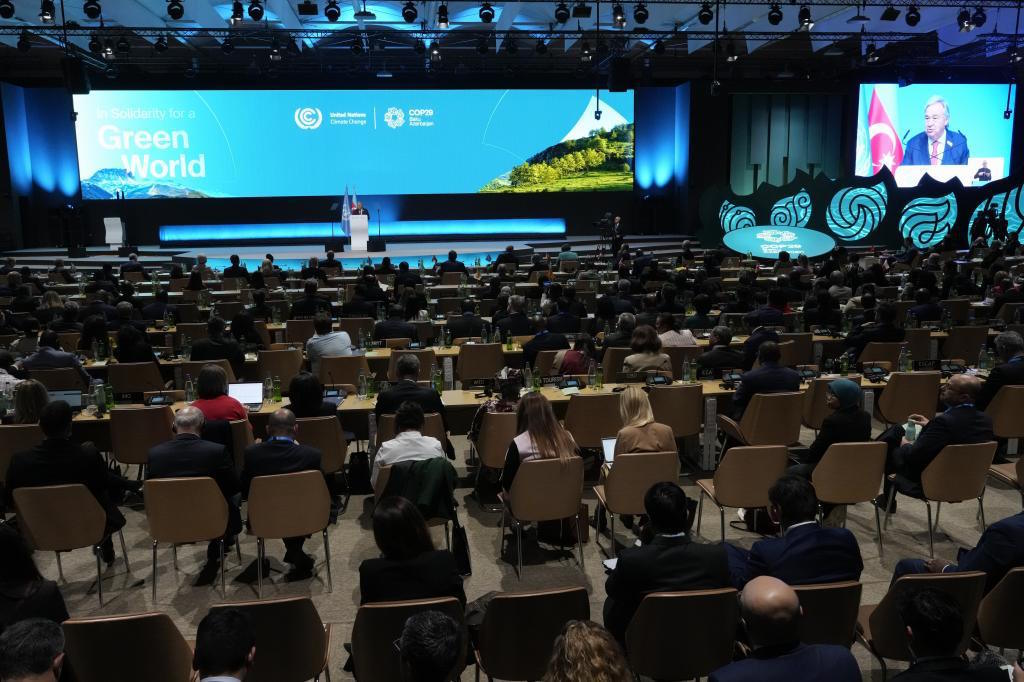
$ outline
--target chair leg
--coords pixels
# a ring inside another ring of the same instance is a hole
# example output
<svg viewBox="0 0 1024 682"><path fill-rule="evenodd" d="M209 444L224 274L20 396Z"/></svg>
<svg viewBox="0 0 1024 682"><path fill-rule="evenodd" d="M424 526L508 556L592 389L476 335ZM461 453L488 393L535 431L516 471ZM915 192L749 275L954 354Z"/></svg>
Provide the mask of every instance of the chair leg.
<svg viewBox="0 0 1024 682"><path fill-rule="evenodd" d="M983 499L984 493L978 497L979 510L979 514L983 530L987 528L983 503Z"/></svg>
<svg viewBox="0 0 1024 682"><path fill-rule="evenodd" d="M522 545L522 523L516 523L515 528L516 532L517 546L518 577L521 581L523 568Z"/></svg>
<svg viewBox="0 0 1024 682"><path fill-rule="evenodd" d="M154 540L152 543L152 575L151 579L152 587L152 599L155 604L157 589L157 551L158 543Z"/></svg>
<svg viewBox="0 0 1024 682"><path fill-rule="evenodd" d="M122 549L123 558L127 574L131 572L126 545L122 529L118 531L120 544Z"/></svg>
<svg viewBox="0 0 1024 682"><path fill-rule="evenodd" d="M327 529L323 529L323 535L325 555L325 560L328 578L328 591L333 593L333 583L331 565L331 559L329 541Z"/></svg>
<svg viewBox="0 0 1024 682"><path fill-rule="evenodd" d="M178 564L177 547L176 543L171 545L172 553L173 564L175 571L179 570Z"/></svg>
<svg viewBox="0 0 1024 682"><path fill-rule="evenodd" d="M60 582L65 582L62 566L62 562L59 551L55 552L56 561L58 568L58 574Z"/></svg>
<svg viewBox="0 0 1024 682"><path fill-rule="evenodd" d="M242 562L242 557L240 549L240 542L238 538L236 538L235 546L236 550L236 555L240 566Z"/></svg>
<svg viewBox="0 0 1024 682"><path fill-rule="evenodd" d="M619 552L615 534L615 525L614 523L615 515L609 511L608 513L609 521L609 526L611 546L612 553L614 557L618 557Z"/></svg>
<svg viewBox="0 0 1024 682"><path fill-rule="evenodd" d="M102 562L100 546L93 547L96 561L97 577L97 586L99 603L102 608L103 604L102 572Z"/></svg>
<svg viewBox="0 0 1024 682"><path fill-rule="evenodd" d="M941 506L942 502L940 500L937 504L936 509L934 526L934 530L938 530L939 519L941 511Z"/></svg>
<svg viewBox="0 0 1024 682"><path fill-rule="evenodd" d="M925 502L926 506L928 530L929 550L929 554L931 558L934 558L933 532L932 519L932 515L930 503L926 500Z"/></svg>
<svg viewBox="0 0 1024 682"><path fill-rule="evenodd" d="M721 531L721 540L724 544L725 540L725 511L723 506L719 506L720 517Z"/></svg>
<svg viewBox="0 0 1024 682"><path fill-rule="evenodd" d="M583 525L585 521L578 512L576 518L576 528L577 542L579 553L579 566L582 571L584 568L584 560L582 539Z"/></svg>
<svg viewBox="0 0 1024 682"><path fill-rule="evenodd" d="M227 599L226 589L225 566L225 540L222 536L219 541L220 565L220 573L222 592L223 598Z"/></svg>
<svg viewBox="0 0 1024 682"><path fill-rule="evenodd" d="M263 569L263 538L257 538L257 553L258 597L262 599Z"/></svg>
<svg viewBox="0 0 1024 682"><path fill-rule="evenodd" d="M891 516L891 512L888 510L892 508L892 505L895 499L896 489L895 484L890 488L890 492L886 502L885 519L884 526L887 530Z"/></svg>
<svg viewBox="0 0 1024 682"><path fill-rule="evenodd" d="M699 537L700 534L701 525L702 519L702 513L704 494L703 489L699 496L697 515L697 525L696 532ZM1022 506L1024 506L1024 502L1022 502Z"/></svg>
<svg viewBox="0 0 1024 682"><path fill-rule="evenodd" d="M884 555L884 551L882 533L882 529L880 517L880 510L876 505L872 505L874 509L876 525L876 531L878 536L879 554L880 558Z"/></svg>

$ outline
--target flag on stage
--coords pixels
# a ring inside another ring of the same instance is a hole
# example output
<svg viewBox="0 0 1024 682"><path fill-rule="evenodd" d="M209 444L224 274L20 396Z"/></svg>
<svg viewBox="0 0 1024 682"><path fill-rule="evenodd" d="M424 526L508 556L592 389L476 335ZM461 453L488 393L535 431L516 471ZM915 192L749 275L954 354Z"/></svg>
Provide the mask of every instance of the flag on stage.
<svg viewBox="0 0 1024 682"><path fill-rule="evenodd" d="M345 186L345 193L342 201L341 212L341 221L345 235L351 235L350 228L350 219L351 213L349 201L349 194L347 185Z"/></svg>
<svg viewBox="0 0 1024 682"><path fill-rule="evenodd" d="M874 85L868 113L868 127L871 153L872 173L877 173L884 165L893 171L903 162L903 147L892 120L898 120L898 111L895 104L895 85ZM883 88L890 88L893 92L885 92ZM888 107L885 101L888 100Z"/></svg>

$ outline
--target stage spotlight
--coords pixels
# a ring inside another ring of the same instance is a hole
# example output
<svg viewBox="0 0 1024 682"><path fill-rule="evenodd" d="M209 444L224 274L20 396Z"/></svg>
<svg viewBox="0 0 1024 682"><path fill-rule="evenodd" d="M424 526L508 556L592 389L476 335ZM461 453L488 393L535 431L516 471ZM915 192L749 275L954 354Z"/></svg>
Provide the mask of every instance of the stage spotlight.
<svg viewBox="0 0 1024 682"><path fill-rule="evenodd" d="M900 10L890 3L883 11L879 17L880 20L885 21L894 21L899 18Z"/></svg>
<svg viewBox="0 0 1024 682"><path fill-rule="evenodd" d="M99 18L102 13L102 9L98 0L87 0L83 5L83 12L87 18L94 20Z"/></svg>
<svg viewBox="0 0 1024 682"><path fill-rule="evenodd" d="M173 20L181 20L184 14L184 7L181 0L168 0L166 11L169 17Z"/></svg>
<svg viewBox="0 0 1024 682"><path fill-rule="evenodd" d="M972 31L974 27L971 21L971 13L965 8L958 13L957 20L957 24L960 32L968 32Z"/></svg>
<svg viewBox="0 0 1024 682"><path fill-rule="evenodd" d="M15 13L15 7L12 0L0 0L0 18L9 19L13 18Z"/></svg>
<svg viewBox="0 0 1024 682"><path fill-rule="evenodd" d="M1015 46L1009 50L1008 55L1009 62L1012 64L1020 63L1024 57L1024 51Z"/></svg>
<svg viewBox="0 0 1024 682"><path fill-rule="evenodd" d="M98 55L102 52L103 46L102 42L95 33L91 35L88 45L90 51L94 54Z"/></svg>
<svg viewBox="0 0 1024 682"><path fill-rule="evenodd" d="M448 15L448 9L446 4L442 4L438 6L437 15L437 27L441 29L448 29L450 25Z"/></svg>
<svg viewBox="0 0 1024 682"><path fill-rule="evenodd" d="M479 10L479 17L481 22L486 23L491 23L494 21L495 13L494 9L490 3L484 1Z"/></svg>
<svg viewBox="0 0 1024 682"><path fill-rule="evenodd" d="M116 43L116 47L117 51L123 54L126 54L130 52L131 46L126 36L121 36Z"/></svg>
<svg viewBox="0 0 1024 682"><path fill-rule="evenodd" d="M987 16L983 8L979 6L976 9L972 17L972 23L975 28L979 28L983 27L987 20Z"/></svg>
<svg viewBox="0 0 1024 682"><path fill-rule="evenodd" d="M649 19L649 12L645 4L639 3L635 6L633 15L635 23L639 24L643 24Z"/></svg>
<svg viewBox="0 0 1024 682"><path fill-rule="evenodd" d="M329 22L335 22L339 20L341 12L336 0L329 0L324 10L324 15Z"/></svg>
<svg viewBox="0 0 1024 682"><path fill-rule="evenodd" d="M487 54L488 50L488 43L486 37L482 37L478 40L476 49L479 54L483 55Z"/></svg>
<svg viewBox="0 0 1024 682"><path fill-rule="evenodd" d="M910 5L905 16L905 21L908 26L913 27L917 26L921 19L921 15L919 9L916 5Z"/></svg>
<svg viewBox="0 0 1024 682"><path fill-rule="evenodd" d="M48 23L54 21L56 12L54 2L51 0L42 0L40 7L39 19L43 22Z"/></svg>
<svg viewBox="0 0 1024 682"><path fill-rule="evenodd" d="M621 28L625 27L626 19L624 9L621 4L616 3L613 7L612 14L613 23L616 27Z"/></svg>
<svg viewBox="0 0 1024 682"><path fill-rule="evenodd" d="M594 110L594 118L599 121L601 119L603 112L600 108Z"/></svg>
<svg viewBox="0 0 1024 682"><path fill-rule="evenodd" d="M697 17L701 24L708 25L714 18L714 13L709 2L704 2L698 12Z"/></svg>
<svg viewBox="0 0 1024 682"><path fill-rule="evenodd" d="M538 39L537 43L535 47L535 52L539 55L543 55L547 53L548 48L546 44L543 39Z"/></svg>
<svg viewBox="0 0 1024 682"><path fill-rule="evenodd" d="M168 46L168 42L166 36L159 36L156 40L154 44L154 50L159 53L167 52Z"/></svg>
<svg viewBox="0 0 1024 682"><path fill-rule="evenodd" d="M274 62L278 62L282 60L283 56L281 49L280 44L276 36L272 41L270 49L269 57L270 61Z"/></svg>
<svg viewBox="0 0 1024 682"><path fill-rule="evenodd" d="M403 18L406 23L411 23L415 22L418 16L418 10L413 2L409 1L403 6L402 13Z"/></svg>
<svg viewBox="0 0 1024 682"><path fill-rule="evenodd" d="M226 37L221 45L221 49L224 54L228 55L233 53L235 48L234 44L230 37Z"/></svg>
<svg viewBox="0 0 1024 682"><path fill-rule="evenodd" d="M115 56L114 47L112 41L108 39L105 43L103 50L103 58L106 60L114 60Z"/></svg>
<svg viewBox="0 0 1024 682"><path fill-rule="evenodd" d="M813 20L812 20L810 8L806 5L802 5L798 11L799 30L809 31L813 28L814 24Z"/></svg>
<svg viewBox="0 0 1024 682"><path fill-rule="evenodd" d="M866 49L865 56L867 63L875 63L878 61L879 57L876 47L874 43L869 43Z"/></svg>
<svg viewBox="0 0 1024 682"><path fill-rule="evenodd" d="M30 35L27 30L23 30L17 42L17 46L18 50L22 52L26 52L30 50L32 46Z"/></svg>
<svg viewBox="0 0 1024 682"><path fill-rule="evenodd" d="M570 11L565 2L560 2L557 6L554 13L555 18L558 23L566 23L570 17Z"/></svg>
<svg viewBox="0 0 1024 682"><path fill-rule="evenodd" d="M783 18L783 13L778 3L773 3L768 13L768 20L771 25L776 26L780 24Z"/></svg>
<svg viewBox="0 0 1024 682"><path fill-rule="evenodd" d="M417 39L414 45L414 49L417 54L424 54L426 50L425 42L421 39Z"/></svg>
<svg viewBox="0 0 1024 682"><path fill-rule="evenodd" d="M654 53L659 55L664 54L666 48L663 42L659 39L654 42L653 49Z"/></svg>
<svg viewBox="0 0 1024 682"><path fill-rule="evenodd" d="M581 0L574 5L572 11L572 17L580 19L590 17L592 13L592 8Z"/></svg>
<svg viewBox="0 0 1024 682"><path fill-rule="evenodd" d="M248 14L253 21L261 21L264 15L264 10L260 0L251 0L248 9Z"/></svg>

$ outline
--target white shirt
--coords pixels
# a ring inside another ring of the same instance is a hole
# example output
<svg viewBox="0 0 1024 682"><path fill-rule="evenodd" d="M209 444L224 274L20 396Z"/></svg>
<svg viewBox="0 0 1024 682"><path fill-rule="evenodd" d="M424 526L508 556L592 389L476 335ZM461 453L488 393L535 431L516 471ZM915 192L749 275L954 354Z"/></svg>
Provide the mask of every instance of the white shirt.
<svg viewBox="0 0 1024 682"><path fill-rule="evenodd" d="M375 486L380 467L406 461L413 461L424 460L436 457L445 457L440 441L435 438L423 435L417 431L402 431L390 440L384 442L379 448L374 459L371 475L371 485Z"/></svg>
<svg viewBox="0 0 1024 682"><path fill-rule="evenodd" d="M351 340L347 332L339 331L321 335L316 335L307 340L306 349L311 366L311 370L314 375L319 374L320 358L324 357L347 356L352 355Z"/></svg>
<svg viewBox="0 0 1024 682"><path fill-rule="evenodd" d="M11 375L4 369L0 369L0 391L6 391L13 390L14 386L23 381Z"/></svg>
<svg viewBox="0 0 1024 682"><path fill-rule="evenodd" d="M663 346L677 347L678 346L697 346L696 341L691 331L687 330L671 330L658 335L661 341Z"/></svg>

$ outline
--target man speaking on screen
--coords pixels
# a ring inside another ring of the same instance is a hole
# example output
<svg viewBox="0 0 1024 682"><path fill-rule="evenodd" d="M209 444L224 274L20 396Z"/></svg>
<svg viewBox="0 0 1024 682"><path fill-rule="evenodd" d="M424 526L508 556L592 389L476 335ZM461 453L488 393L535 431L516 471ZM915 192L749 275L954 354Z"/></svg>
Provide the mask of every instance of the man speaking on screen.
<svg viewBox="0 0 1024 682"><path fill-rule="evenodd" d="M948 129L950 113L947 102L940 95L934 95L928 99L925 105L924 131L909 139L903 161L903 165L964 165L968 163L969 153L966 137L962 133Z"/></svg>

